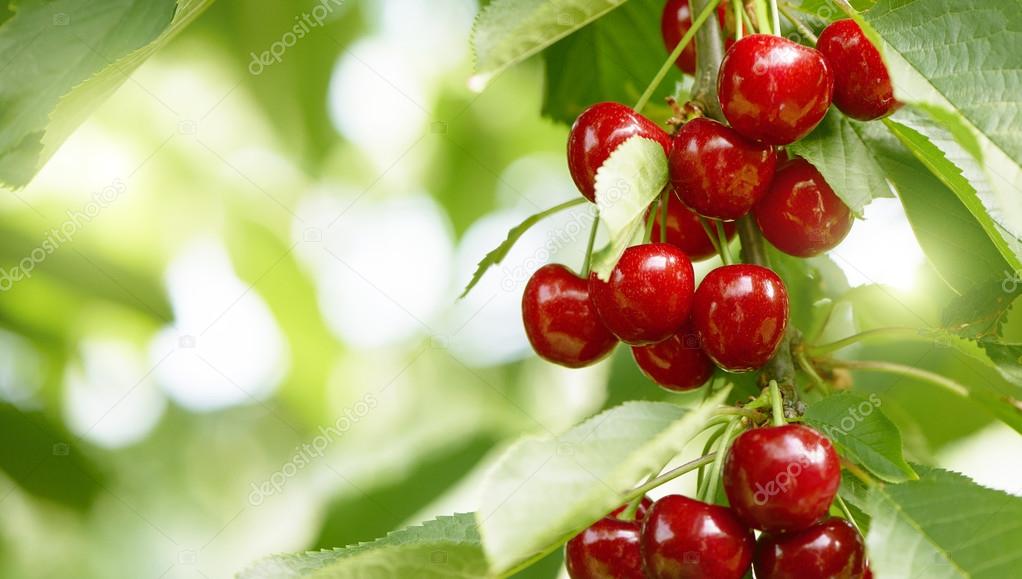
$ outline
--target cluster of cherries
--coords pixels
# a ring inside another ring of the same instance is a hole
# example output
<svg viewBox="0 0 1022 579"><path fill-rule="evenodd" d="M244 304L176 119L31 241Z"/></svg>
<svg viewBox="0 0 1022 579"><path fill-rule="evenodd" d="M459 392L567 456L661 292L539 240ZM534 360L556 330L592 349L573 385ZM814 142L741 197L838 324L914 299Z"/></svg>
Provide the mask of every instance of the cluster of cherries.
<svg viewBox="0 0 1022 579"><path fill-rule="evenodd" d="M737 436L723 466L723 485L730 507L710 504L679 495L668 495L654 502L644 496L632 517L625 517L626 507L617 509L570 540L565 547L566 567L572 579L680 579L684 578L741 579L753 566L757 579L860 579L872 576L865 559L864 541L858 530L845 519L827 516L840 484L840 462L829 441L816 431L799 423L754 429ZM757 541L752 528L762 531Z"/></svg>
<svg viewBox="0 0 1022 579"><path fill-rule="evenodd" d="M570 132L567 148L569 170L582 195L595 203L596 171L621 144L636 135L660 143L668 157L670 180L666 211L652 203L653 220L651 242L627 248L606 281L591 273L587 279L556 263L537 270L525 287L522 305L525 330L536 353L547 361L573 368L588 366L607 356L620 340L631 346L636 364L647 377L667 390L682 391L700 387L713 373L716 365L728 372L747 372L764 366L780 346L788 321L788 295L782 280L769 268L751 264L726 264L711 271L696 288L692 262L711 257L737 233L734 221L749 214L764 236L777 249L793 256L810 257L831 249L846 238L854 217L813 165L798 156L790 158L783 147L803 138L824 118L832 102L847 115L861 120L880 118L896 109L890 78L881 57L852 19L834 22L822 33L816 50L776 35L754 34L730 43L718 73L718 98L728 125L696 115L670 134L629 107L610 102L593 105L578 117ZM670 49L692 25L688 0L669 0L661 24L665 43ZM682 51L676 65L690 73L694 68L695 47Z"/></svg>

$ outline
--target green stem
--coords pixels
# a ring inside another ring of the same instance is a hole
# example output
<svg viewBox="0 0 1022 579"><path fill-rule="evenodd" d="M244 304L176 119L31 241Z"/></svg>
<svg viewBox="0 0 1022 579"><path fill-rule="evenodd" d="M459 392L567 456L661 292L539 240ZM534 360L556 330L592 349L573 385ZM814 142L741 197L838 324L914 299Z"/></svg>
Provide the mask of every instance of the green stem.
<svg viewBox="0 0 1022 579"><path fill-rule="evenodd" d="M667 231L668 217L669 197L672 188L665 187L660 200L661 205L660 208L660 226L659 239L660 243L667 243Z"/></svg>
<svg viewBox="0 0 1022 579"><path fill-rule="evenodd" d="M778 0L770 0L770 13L772 20L772 30L774 35L781 36L780 18L780 14L778 6Z"/></svg>
<svg viewBox="0 0 1022 579"><path fill-rule="evenodd" d="M969 389L957 382L935 373L909 366L894 363L879 361L842 361L836 362L836 366L852 370L874 371L909 377L924 381L939 386L952 393L964 397L969 397Z"/></svg>
<svg viewBox="0 0 1022 579"><path fill-rule="evenodd" d="M762 34L767 34L771 30L771 26L767 3L766 0L756 0L755 5L757 19L758 31Z"/></svg>
<svg viewBox="0 0 1022 579"><path fill-rule="evenodd" d="M588 242L582 269L582 279L588 279L591 269L591 265L593 250L598 229L600 213L596 208Z"/></svg>
<svg viewBox="0 0 1022 579"><path fill-rule="evenodd" d="M643 496L650 491L664 484L714 461L716 454L710 453L666 472L631 491L626 495L626 499L630 501Z"/></svg>
<svg viewBox="0 0 1022 579"><path fill-rule="evenodd" d="M814 46L817 43L818 39L816 35L805 24L789 7L785 1L778 4L778 8L782 14L786 17L799 32L802 35L811 41Z"/></svg>
<svg viewBox="0 0 1022 579"><path fill-rule="evenodd" d="M936 336L937 334L927 330L904 327L888 327L868 330L826 344L807 346L806 351L810 356L817 357L829 354L868 339L876 337L911 337L918 338L924 341L936 341L926 336Z"/></svg>
<svg viewBox="0 0 1022 579"><path fill-rule="evenodd" d="M742 39L744 36L744 30L745 12L742 4L742 0L732 0L732 10L735 18L736 34L736 41Z"/></svg>
<svg viewBox="0 0 1022 579"><path fill-rule="evenodd" d="M730 252L730 248L724 228L723 223L719 221L715 221L716 234L720 247L722 251L722 255L726 265L730 265L734 263Z"/></svg>
<svg viewBox="0 0 1022 579"><path fill-rule="evenodd" d="M696 37L696 71L691 100L699 105L705 116L724 123L724 119L717 94L717 85L719 68L724 56L724 40L721 28L716 18L712 18L700 29ZM709 0L690 0L690 7L693 12L701 12L718 4Z"/></svg>
<svg viewBox="0 0 1022 579"><path fill-rule="evenodd" d="M843 499L840 495L835 495L835 500L846 519L858 530L859 530L861 535L861 530L858 525L849 508Z"/></svg>
<svg viewBox="0 0 1022 579"><path fill-rule="evenodd" d="M698 31L717 7L720 0L711 0L692 23L691 27L683 36L641 96L634 107L635 112L641 112L666 76L684 49L692 40Z"/></svg>
<svg viewBox="0 0 1022 579"><path fill-rule="evenodd" d="M720 428L713 432L707 439L702 450L703 456L710 454L713 446L720 438L724 434L725 426L731 422L730 417L726 422L722 423ZM706 478L705 467L701 467L698 471L697 482L697 497L701 497L700 491L704 488Z"/></svg>
<svg viewBox="0 0 1022 579"><path fill-rule="evenodd" d="M833 0L834 4L841 10L850 18L854 18L859 15L856 10L845 0Z"/></svg>
<svg viewBox="0 0 1022 579"><path fill-rule="evenodd" d="M628 503L628 505L622 513L617 517L623 521L632 521L635 519L637 511L641 503L643 498L642 496L638 496Z"/></svg>
<svg viewBox="0 0 1022 579"><path fill-rule="evenodd" d="M731 443L741 428L741 420L733 420L726 428L721 438L716 451L716 456L707 479L707 486L704 492L701 496L703 501L711 504L716 501L717 489L720 478L723 462Z"/></svg>
<svg viewBox="0 0 1022 579"><path fill-rule="evenodd" d="M709 224L705 218L699 216L698 218L699 222L718 255L726 265L726 260L718 238L714 231L710 228Z"/></svg>
<svg viewBox="0 0 1022 579"><path fill-rule="evenodd" d="M795 355L797 362L802 369L820 389L826 392L830 392L830 386L818 373L806 355L805 351L799 348Z"/></svg>
<svg viewBox="0 0 1022 579"><path fill-rule="evenodd" d="M783 426L786 422L783 407L783 402L778 385L777 380L770 380L769 384L772 412L772 424L775 426Z"/></svg>
<svg viewBox="0 0 1022 579"><path fill-rule="evenodd" d="M648 244L651 241L653 224L657 216L658 210L657 204L660 197L654 200L648 208L648 215L646 225L645 227L644 242Z"/></svg>

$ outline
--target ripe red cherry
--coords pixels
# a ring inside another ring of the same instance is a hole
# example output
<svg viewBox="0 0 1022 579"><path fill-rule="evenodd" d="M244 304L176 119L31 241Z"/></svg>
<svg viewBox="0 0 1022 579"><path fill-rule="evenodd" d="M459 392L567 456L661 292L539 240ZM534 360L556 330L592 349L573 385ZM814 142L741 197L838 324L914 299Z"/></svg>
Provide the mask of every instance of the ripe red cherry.
<svg viewBox="0 0 1022 579"><path fill-rule="evenodd" d="M611 352L618 341L604 325L591 301L588 282L560 264L548 264L535 272L525 287L522 300L523 321L527 336L533 348L539 356L548 361L571 368L579 368L595 363Z"/></svg>
<svg viewBox="0 0 1022 579"><path fill-rule="evenodd" d="M573 579L609 579L613 578L634 579L644 579L640 549L640 532L642 521L653 504L649 498L643 498L633 521L623 521L617 518L626 506L621 507L569 540L565 547L565 562L569 576Z"/></svg>
<svg viewBox="0 0 1022 579"><path fill-rule="evenodd" d="M833 87L832 74L820 52L778 36L755 34L738 40L727 52L720 68L718 79L718 94L724 115L734 129L748 138L772 145L787 145L804 137L823 119L831 102Z"/></svg>
<svg viewBox="0 0 1022 579"><path fill-rule="evenodd" d="M669 168L672 184L680 198L689 208L704 216L724 220L735 220L745 215L768 189L776 167L776 155L772 147L758 144L743 137L735 131L711 119L699 118L686 123L676 135L669 159Z"/></svg>
<svg viewBox="0 0 1022 579"><path fill-rule="evenodd" d="M751 531L738 520L729 508L708 504L679 495L669 495L657 501L647 516L642 529L641 549L647 575L652 579L711 578L718 579L741 579L749 569L754 551L754 539Z"/></svg>
<svg viewBox="0 0 1022 579"><path fill-rule="evenodd" d="M689 209L674 195L670 195L668 204L666 242L678 247L687 254L692 261L700 261L716 255L716 251L712 242L700 224L698 215ZM658 213L655 219L652 232L652 239L660 240L661 217ZM734 238L736 233L736 226L729 222L723 224L726 237L730 240ZM715 225L711 223L711 228Z"/></svg>
<svg viewBox="0 0 1022 579"><path fill-rule="evenodd" d="M688 0L668 0L664 7L661 20L661 32L665 47L668 53L672 52L685 34L691 28L693 17ZM684 73L695 74L696 54L696 48L694 38L682 51L675 63ZM726 25L726 8L723 3L718 6L717 12L718 20L723 29ZM730 45L732 41L728 40L726 44Z"/></svg>
<svg viewBox="0 0 1022 579"><path fill-rule="evenodd" d="M867 573L864 554L865 547L860 533L847 521L837 518L831 518L802 531L778 534L764 533L757 542L754 564L757 579L864 579Z"/></svg>
<svg viewBox="0 0 1022 579"><path fill-rule="evenodd" d="M570 131L567 147L568 164L570 173L580 192L589 200L595 202L595 180L597 171L612 153L624 142L630 138L637 135L657 141L661 144L666 155L670 150L670 136L653 122L624 105L611 102L606 102L593 105L587 109L577 118Z"/></svg>
<svg viewBox="0 0 1022 579"><path fill-rule="evenodd" d="M684 391L697 388L705 383L712 375L715 369L714 364L702 350L698 336L687 322L676 334L665 340L656 344L645 346L633 346L632 351L634 359L643 374L660 386L670 391Z"/></svg>
<svg viewBox="0 0 1022 579"><path fill-rule="evenodd" d="M840 485L840 462L829 440L813 429L799 424L788 424L783 426L759 428L743 432L734 442L726 459L723 476L723 483L730 504L741 520L751 527L770 532L795 531L808 528L826 515Z"/></svg>
<svg viewBox="0 0 1022 579"><path fill-rule="evenodd" d="M825 28L818 40L817 48L823 55L834 76L834 87L833 102L846 115L859 120L868 121L883 117L894 111L899 106L894 96L890 75L880 54L867 38L857 23L850 19L836 21Z"/></svg>
<svg viewBox="0 0 1022 579"><path fill-rule="evenodd" d="M624 342L634 345L643 345L659 342L672 336L686 321L692 305L694 274L691 262L684 252L671 244L653 243L630 247L626 250L605 283L593 273L590 278L590 295L602 320L612 333Z"/></svg>
<svg viewBox="0 0 1022 579"><path fill-rule="evenodd" d="M767 194L759 201L754 210L755 218L765 238L778 249L788 254L800 257L810 257L836 247L848 234L853 224L854 218L849 208L840 200L815 167L803 159L795 158L778 169Z"/></svg>
<svg viewBox="0 0 1022 579"><path fill-rule="evenodd" d="M763 366L775 353L785 332L788 318L788 301L787 292L780 278L770 269L756 265L740 264L717 268L706 276L696 291L692 308L692 321L702 343L703 349L721 368L733 372L746 372Z"/></svg>

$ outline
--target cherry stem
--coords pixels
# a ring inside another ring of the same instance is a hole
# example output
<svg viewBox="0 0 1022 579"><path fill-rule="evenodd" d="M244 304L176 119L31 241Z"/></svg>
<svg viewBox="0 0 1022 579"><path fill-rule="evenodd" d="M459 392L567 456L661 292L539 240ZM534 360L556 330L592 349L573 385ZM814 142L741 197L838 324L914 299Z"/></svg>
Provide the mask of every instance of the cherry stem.
<svg viewBox="0 0 1022 579"><path fill-rule="evenodd" d="M730 247L724 229L723 223L716 220L715 225L716 233L725 263L726 265L730 265L734 263L730 251Z"/></svg>
<svg viewBox="0 0 1022 579"><path fill-rule="evenodd" d="M700 494L701 500L711 504L715 502L724 460L731 443L737 435L741 427L741 419L735 419L726 427L722 436L719 440L715 458L708 477L705 482L706 486L705 490Z"/></svg>
<svg viewBox="0 0 1022 579"><path fill-rule="evenodd" d="M817 357L835 352L844 348L875 337L915 337L920 338L924 341L937 341L934 339L938 334L929 330L904 327L886 327L867 330L833 342L819 345L807 346L806 351L811 356Z"/></svg>
<svg viewBox="0 0 1022 579"><path fill-rule="evenodd" d="M857 522L853 516L849 508L843 498L839 495L835 495L835 501L838 505L844 516L848 522L852 524L861 534L861 530Z"/></svg>
<svg viewBox="0 0 1022 579"><path fill-rule="evenodd" d="M726 262L723 251L719 243L719 241L716 235L709 225L706 219L700 216L698 218L699 222L721 260L726 264Z"/></svg>
<svg viewBox="0 0 1022 579"><path fill-rule="evenodd" d="M781 35L780 18L780 14L778 4L778 0L770 0L770 12L772 20L772 28L773 34L779 36Z"/></svg>
<svg viewBox="0 0 1022 579"><path fill-rule="evenodd" d="M666 472L636 488L629 492L625 498L629 501L640 498L650 491L681 476L708 464L712 463L716 457L716 453L710 453Z"/></svg>
<svg viewBox="0 0 1022 579"><path fill-rule="evenodd" d="M724 56L724 43L721 29L716 19L712 19L699 29L696 39L696 69L695 80L692 90L692 101L698 103L706 116L722 122L724 118L717 95L718 72ZM716 2L710 3L706 0L690 0L690 6L693 11L705 11L711 5L715 6Z"/></svg>
<svg viewBox="0 0 1022 579"><path fill-rule="evenodd" d="M858 15L857 11L845 0L833 0L833 3L849 17L854 18Z"/></svg>
<svg viewBox="0 0 1022 579"><path fill-rule="evenodd" d="M799 32L803 36L810 40L814 46L818 43L818 37L805 24L790 8L786 2L782 2L777 6L780 11L792 24Z"/></svg>
<svg viewBox="0 0 1022 579"><path fill-rule="evenodd" d="M635 112L641 112L664 79L682 52L715 9L721 0L710 0L706 7L701 11L693 22L691 27L683 36L641 96L634 107Z"/></svg>
<svg viewBox="0 0 1022 579"><path fill-rule="evenodd" d="M954 394L964 397L970 397L969 389L957 382L935 373L909 366L883 361L847 361L841 360L834 365L847 369L882 372L913 378L937 385Z"/></svg>
<svg viewBox="0 0 1022 579"><path fill-rule="evenodd" d="M617 518L623 521L633 521L635 518L639 507L643 498L642 494L629 502L627 507L625 509Z"/></svg>
<svg viewBox="0 0 1022 579"><path fill-rule="evenodd" d="M755 5L757 19L758 31L762 34L766 34L771 30L771 26L767 3L766 0L756 0Z"/></svg>
<svg viewBox="0 0 1022 579"><path fill-rule="evenodd" d="M742 39L744 36L744 9L742 4L742 0L732 0L732 9L735 20L736 33L735 37L736 41Z"/></svg>
<svg viewBox="0 0 1022 579"><path fill-rule="evenodd" d="M708 455L713 447L724 433L726 424L730 424L732 419L728 418L725 422L719 424L720 427L709 436L706 441L702 450L702 455ZM702 498L702 492L705 488L706 480L706 470L705 466L698 469L697 484L697 497Z"/></svg>
<svg viewBox="0 0 1022 579"><path fill-rule="evenodd" d="M810 377L814 384L826 393L830 391L830 386L818 373L807 356L804 349L797 349L795 355L796 360L803 371Z"/></svg>
<svg viewBox="0 0 1022 579"><path fill-rule="evenodd" d="M842 457L841 462L842 467L864 483L867 487L872 488L878 485L877 481L862 468Z"/></svg>
<svg viewBox="0 0 1022 579"><path fill-rule="evenodd" d="M782 426L786 424L785 418L780 391L776 380L770 380L769 387L772 411L772 424L775 426Z"/></svg>
<svg viewBox="0 0 1022 579"><path fill-rule="evenodd" d="M660 243L667 243L667 229L668 217L669 197L671 189L665 186L660 202L660 224L659 239Z"/></svg>
<svg viewBox="0 0 1022 579"><path fill-rule="evenodd" d="M590 273L593 250L598 229L600 213L598 208L594 213L594 217L587 245L586 253L583 264L581 277L587 279Z"/></svg>
<svg viewBox="0 0 1022 579"><path fill-rule="evenodd" d="M648 210L649 214L647 218L646 227L645 225L644 243L648 243L651 241L653 225L657 216L658 210L657 204L659 200L659 196L649 205ZM661 231L665 228L661 227Z"/></svg>

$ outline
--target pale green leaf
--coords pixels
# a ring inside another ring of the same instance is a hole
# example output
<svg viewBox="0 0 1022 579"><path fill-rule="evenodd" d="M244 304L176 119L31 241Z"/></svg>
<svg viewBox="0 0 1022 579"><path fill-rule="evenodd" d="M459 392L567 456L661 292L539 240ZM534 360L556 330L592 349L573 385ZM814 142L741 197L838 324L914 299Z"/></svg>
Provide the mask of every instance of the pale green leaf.
<svg viewBox="0 0 1022 579"><path fill-rule="evenodd" d="M388 579L394 577L414 577L428 579L488 577L488 565L482 551L474 514L458 514L450 517L441 517L418 526L399 530L375 541L342 548L300 554L278 555L261 560L239 574L239 579L348 579Z"/></svg>
<svg viewBox="0 0 1022 579"><path fill-rule="evenodd" d="M896 483L916 478L916 474L902 456L902 440L900 432L893 422L882 413L880 398L873 394L868 398L848 393L839 393L809 405L804 416L806 422L825 434L830 439L841 454L883 480Z"/></svg>
<svg viewBox="0 0 1022 579"><path fill-rule="evenodd" d="M529 438L516 443L495 466L483 488L479 517L484 547L495 571L502 572L554 548L622 503L624 495L646 476L656 471L683 449L727 396L727 388L696 409L686 409L670 403L630 402L596 416L557 437Z"/></svg>
<svg viewBox="0 0 1022 579"><path fill-rule="evenodd" d="M917 467L921 479L897 485L880 485L871 489L865 510L872 517L866 541L872 568L879 579L900 577L925 577L929 579L1000 579L1017 576L1022 564L1022 511L1022 499L977 485L968 478L953 472Z"/></svg>
<svg viewBox="0 0 1022 579"><path fill-rule="evenodd" d="M654 201L668 182L667 158L662 147L657 141L638 136L634 136L620 145L603 164L597 172L595 187L596 203L600 211L600 221L609 233L608 250L602 253L593 261L593 269L601 279L607 279L624 250L635 240L636 230L642 226L647 207Z"/></svg>
<svg viewBox="0 0 1022 579"><path fill-rule="evenodd" d="M541 51L550 45L596 20L628 0L494 0L477 15L472 36L472 43L475 54L476 76L472 84L476 88L482 89L490 79L509 67Z"/></svg>

